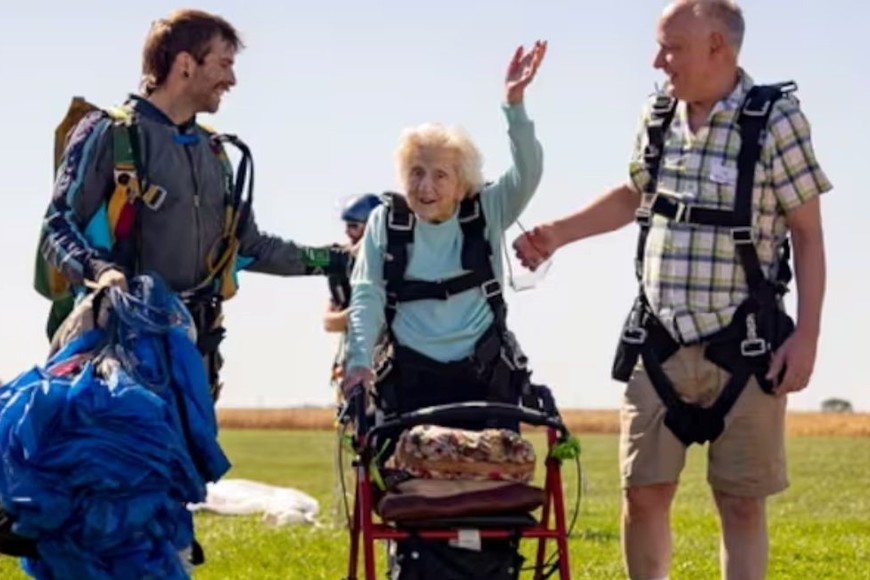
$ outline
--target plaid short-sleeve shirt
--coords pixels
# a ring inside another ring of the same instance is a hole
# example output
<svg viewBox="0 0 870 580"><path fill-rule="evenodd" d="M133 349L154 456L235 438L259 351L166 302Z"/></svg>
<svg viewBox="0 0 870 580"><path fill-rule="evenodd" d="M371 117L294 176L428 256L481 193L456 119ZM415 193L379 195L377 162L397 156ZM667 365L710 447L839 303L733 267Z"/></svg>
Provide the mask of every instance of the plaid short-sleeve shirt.
<svg viewBox="0 0 870 580"><path fill-rule="evenodd" d="M655 214L649 231L644 257L643 286L651 307L677 340L688 343L703 339L728 325L735 310L748 296L746 280L728 229L711 226L673 223ZM759 259L766 276L773 275L787 230L785 212L831 189L831 184L816 159L811 140L810 126L794 96L786 96L776 103L770 115L759 161L755 169L753 197L753 227ZM677 197L686 203L721 210L734 209L740 136L735 122L744 98L754 82L742 69L740 80L732 93L715 105L703 127L693 135L689 127L686 104L680 101L665 139L664 151L659 171L657 190ZM647 141L645 127L649 114L649 104L645 109L630 164L631 181L638 192L642 192L650 177L643 163L643 151ZM648 205L653 197L644 193L641 205Z"/></svg>

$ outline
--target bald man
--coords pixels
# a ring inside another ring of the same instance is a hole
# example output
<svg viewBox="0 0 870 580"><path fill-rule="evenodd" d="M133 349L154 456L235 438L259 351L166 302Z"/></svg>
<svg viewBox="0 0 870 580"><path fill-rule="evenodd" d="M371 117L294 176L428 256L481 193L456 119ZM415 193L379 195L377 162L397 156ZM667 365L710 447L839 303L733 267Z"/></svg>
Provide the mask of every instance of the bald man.
<svg viewBox="0 0 870 580"><path fill-rule="evenodd" d="M784 430L787 393L806 388L814 366L825 285L825 262L819 198L832 187L815 157L809 124L792 92L795 84L757 85L737 62L745 31L741 9L728 0L678 0L665 7L657 26L658 51L652 64L667 76L666 88L646 103L630 162L629 179L569 216L539 225L513 242L517 254L526 267L534 269L564 245L637 222L640 232L635 260L639 294L625 322L613 364L613 378L627 383L621 411L620 465L624 494L622 524L624 557L629 578L640 580L668 578L671 554L670 509L689 444L708 444L708 476L722 524L721 562L724 578L759 579L765 576L768 554L766 498L787 488ZM790 253L793 248L798 296L796 321L784 311L782 297L791 279Z"/></svg>

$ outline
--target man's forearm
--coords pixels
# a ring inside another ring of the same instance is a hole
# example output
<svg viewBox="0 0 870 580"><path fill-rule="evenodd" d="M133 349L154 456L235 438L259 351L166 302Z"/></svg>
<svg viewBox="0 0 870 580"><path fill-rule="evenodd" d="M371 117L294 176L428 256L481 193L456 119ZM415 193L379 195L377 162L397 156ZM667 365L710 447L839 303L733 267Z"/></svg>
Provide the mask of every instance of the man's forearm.
<svg viewBox="0 0 870 580"><path fill-rule="evenodd" d="M820 227L816 229L797 229L792 232L792 237L794 249L795 274L797 290L797 331L811 337L818 337L820 330L822 309L826 285L826 264L822 231Z"/></svg>
<svg viewBox="0 0 870 580"><path fill-rule="evenodd" d="M322 246L307 246L275 236L259 233L246 239L240 252L241 256L253 260L245 269L252 271L276 275L293 276L325 275L344 272L348 259L347 251L334 245Z"/></svg>
<svg viewBox="0 0 870 580"><path fill-rule="evenodd" d="M640 202L641 196L625 183L606 192L598 198L580 210L564 218L552 222L556 236L561 246L592 236L610 232L618 229L630 223L634 218L635 212Z"/></svg>

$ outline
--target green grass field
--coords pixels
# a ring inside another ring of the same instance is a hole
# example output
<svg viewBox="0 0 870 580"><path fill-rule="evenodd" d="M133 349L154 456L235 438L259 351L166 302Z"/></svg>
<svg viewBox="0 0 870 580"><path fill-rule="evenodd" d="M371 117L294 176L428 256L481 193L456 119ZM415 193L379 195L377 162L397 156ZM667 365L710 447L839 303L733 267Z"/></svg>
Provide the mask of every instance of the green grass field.
<svg viewBox="0 0 870 580"><path fill-rule="evenodd" d="M198 536L206 551L207 563L194 573L196 579L341 579L346 573L348 543L346 530L331 523L334 435L324 431L267 431L223 429L221 439L234 467L227 477L236 477L295 487L320 500L322 526L297 525L280 528L268 526L255 516L220 516L205 514L197 515ZM870 579L870 437L791 437L788 444L792 488L770 501L771 556L769 579ZM619 499L616 437L612 435L581 435L586 483L579 516L570 542L572 578L614 579L623 578L619 544ZM671 579L718 579L718 528L705 478L705 450L693 447L674 506L675 549ZM574 465L565 465L567 515L571 517L577 482ZM15 559L0 559L0 579L26 579ZM532 554L529 544L524 551L528 557ZM384 578L382 560L379 578ZM536 446L543 441L535 435Z"/></svg>

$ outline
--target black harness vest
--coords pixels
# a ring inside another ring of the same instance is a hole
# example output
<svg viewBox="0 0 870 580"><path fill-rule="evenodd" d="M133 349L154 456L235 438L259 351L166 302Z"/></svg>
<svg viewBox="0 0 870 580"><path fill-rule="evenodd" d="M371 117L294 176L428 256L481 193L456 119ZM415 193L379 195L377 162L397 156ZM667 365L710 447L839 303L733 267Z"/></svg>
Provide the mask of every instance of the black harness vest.
<svg viewBox="0 0 870 580"><path fill-rule="evenodd" d="M409 246L414 243L415 216L408 206L404 195L385 192L387 243L383 271L386 286L385 335L378 347L376 362L378 389L384 409L396 408L389 391L400 388L389 380L394 364L443 374L447 377L458 372L472 371L479 380L489 384L489 400L514 403L528 391L527 361L507 328L506 321L507 310L501 284L495 275L492 264L492 248L485 236L486 219L478 196L464 199L460 204L458 218L463 236L461 262L466 272L449 279L436 281L410 280L405 277ZM391 329L399 303L427 299L447 300L461 292L480 290L493 312L493 323L476 344L473 354L466 359L444 363L434 360L411 348L397 343Z"/></svg>
<svg viewBox="0 0 870 580"><path fill-rule="evenodd" d="M640 288L638 296L624 325L613 366L612 378L626 382L640 357L657 393L667 408L665 423L685 445L715 440L724 428L724 419L753 375L766 393L772 392L773 385L765 377L774 350L780 346L794 329L794 323L781 307L781 299L791 278L788 240L783 245L776 280L768 280L761 267L754 242L752 223L752 203L755 168L761 153L763 133L775 102L796 88L794 83L753 86L748 93L736 120L740 133L741 144L737 160L737 179L734 206L732 211L699 207L657 190L658 175L668 128L674 116L677 102L673 97L659 96L654 102L647 127L648 142L644 152L644 162L650 178L644 192L653 196L652 204L638 209L636 218L640 228L635 259L635 269ZM642 284L644 252L653 213L678 223L714 226L729 229L738 259L745 273L749 296L738 308L730 325L704 340L706 357L732 375L716 401L708 408L686 403L679 398L671 382L662 369L662 364L681 347L656 318L646 298Z"/></svg>

